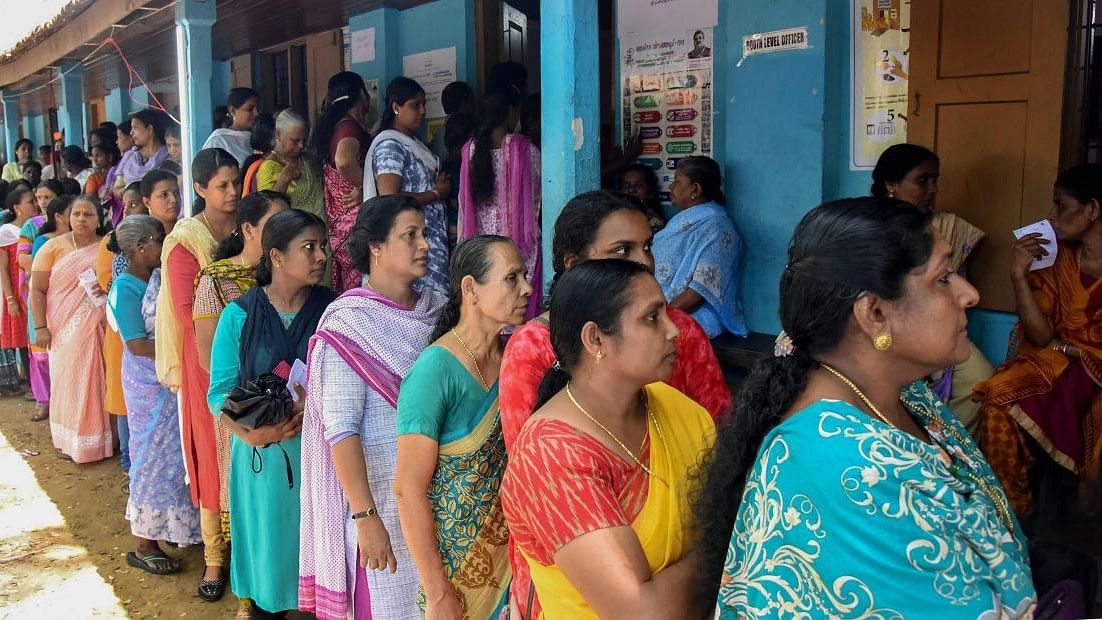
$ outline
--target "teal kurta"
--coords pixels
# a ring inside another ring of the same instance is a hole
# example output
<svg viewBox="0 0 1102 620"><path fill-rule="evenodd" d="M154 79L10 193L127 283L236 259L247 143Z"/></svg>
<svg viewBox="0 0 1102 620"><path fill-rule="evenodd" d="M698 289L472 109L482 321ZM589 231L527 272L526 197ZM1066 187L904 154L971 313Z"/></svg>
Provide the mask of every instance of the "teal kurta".
<svg viewBox="0 0 1102 620"><path fill-rule="evenodd" d="M786 418L765 437L745 486L729 549L718 604L719 618L871 617L882 618L1019 618L1031 610L1036 600L1028 562L1027 542L1012 512L1006 527L993 500L1005 502L1005 494L979 449L950 411L923 384L914 384L900 395L915 420L929 432L933 446L873 418L845 402L821 401Z"/></svg>
<svg viewBox="0 0 1102 620"><path fill-rule="evenodd" d="M297 610L300 510L300 465L301 435L261 448L254 449L236 436L232 436L229 477L231 557L230 570L231 587L236 597L253 599L265 611ZM222 312L213 338L208 403L213 414L217 416L226 397L240 382L240 340L246 317L244 309L237 304L230 304ZM280 312L280 317L285 327L289 326L296 314ZM294 483L289 489L287 473L288 459Z"/></svg>

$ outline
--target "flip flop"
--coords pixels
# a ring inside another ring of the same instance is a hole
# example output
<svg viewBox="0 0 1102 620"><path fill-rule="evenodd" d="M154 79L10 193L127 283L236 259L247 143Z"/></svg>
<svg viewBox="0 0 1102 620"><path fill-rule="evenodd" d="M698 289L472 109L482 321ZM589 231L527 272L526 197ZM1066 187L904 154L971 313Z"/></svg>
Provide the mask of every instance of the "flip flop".
<svg viewBox="0 0 1102 620"><path fill-rule="evenodd" d="M155 575L166 575L179 573L181 569L180 565L176 562L168 557L163 553L159 552L144 556L140 556L135 552L128 552L126 555L127 564Z"/></svg>

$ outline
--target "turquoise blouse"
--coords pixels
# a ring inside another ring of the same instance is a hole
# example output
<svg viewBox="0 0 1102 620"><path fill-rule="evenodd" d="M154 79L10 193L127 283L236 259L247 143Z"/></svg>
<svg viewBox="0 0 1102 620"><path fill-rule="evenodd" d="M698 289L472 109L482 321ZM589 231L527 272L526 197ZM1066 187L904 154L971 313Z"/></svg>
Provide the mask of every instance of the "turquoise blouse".
<svg viewBox="0 0 1102 620"><path fill-rule="evenodd" d="M933 446L870 417L846 402L822 401L789 416L765 437L746 485L730 543L718 605L720 618L866 617L887 618L961 618L1020 617L1037 602L1028 562L1027 542L1012 512L1000 512L989 493L1004 501L1005 494L979 449L950 411L923 384L913 384L901 396L915 420L929 431Z"/></svg>
<svg viewBox="0 0 1102 620"><path fill-rule="evenodd" d="M448 349L435 345L427 348L418 358L402 382L397 403L397 435L420 434L444 444L464 437L480 422L486 411L480 406L489 392ZM497 392L498 387L496 381L489 391Z"/></svg>

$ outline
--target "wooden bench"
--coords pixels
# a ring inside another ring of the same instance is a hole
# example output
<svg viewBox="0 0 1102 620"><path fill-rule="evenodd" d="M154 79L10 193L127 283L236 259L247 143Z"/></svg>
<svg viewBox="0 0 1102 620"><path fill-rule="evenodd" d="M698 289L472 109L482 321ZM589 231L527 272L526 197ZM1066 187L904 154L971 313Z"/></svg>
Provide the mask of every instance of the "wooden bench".
<svg viewBox="0 0 1102 620"><path fill-rule="evenodd" d="M760 361L773 355L776 336L762 333L752 332L744 338L727 333L721 335L711 341L715 352L721 366L727 374L744 375Z"/></svg>

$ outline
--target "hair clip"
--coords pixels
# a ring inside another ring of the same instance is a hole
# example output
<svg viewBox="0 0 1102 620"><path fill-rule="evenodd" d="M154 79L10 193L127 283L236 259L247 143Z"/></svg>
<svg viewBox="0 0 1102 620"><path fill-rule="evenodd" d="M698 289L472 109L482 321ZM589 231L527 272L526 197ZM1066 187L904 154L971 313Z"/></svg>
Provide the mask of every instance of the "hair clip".
<svg viewBox="0 0 1102 620"><path fill-rule="evenodd" d="M792 354L796 348L791 338L787 334L786 332L782 331L776 338L774 346L774 357L786 357Z"/></svg>
<svg viewBox="0 0 1102 620"><path fill-rule="evenodd" d="M349 99L351 97L348 95L342 95L332 100L330 103L331 104L339 102L343 100Z"/></svg>
<svg viewBox="0 0 1102 620"><path fill-rule="evenodd" d="M558 371L562 371L564 369L563 368L559 360L556 359L553 363L552 366L553 369Z"/></svg>

